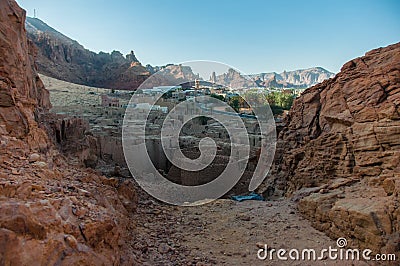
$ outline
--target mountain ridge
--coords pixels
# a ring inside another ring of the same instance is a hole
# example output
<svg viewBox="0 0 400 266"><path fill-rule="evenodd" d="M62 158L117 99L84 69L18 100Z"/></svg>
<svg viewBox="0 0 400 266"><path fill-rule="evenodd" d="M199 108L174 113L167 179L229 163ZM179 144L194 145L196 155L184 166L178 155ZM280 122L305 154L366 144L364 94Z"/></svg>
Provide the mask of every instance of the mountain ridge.
<svg viewBox="0 0 400 266"><path fill-rule="evenodd" d="M274 72L263 72L256 74L250 74L249 76L263 85L267 87L271 87L272 82L276 81L278 87L310 87L322 82L327 79L331 78L336 74L329 71L322 67L314 67L294 70L290 71L284 71L280 73Z"/></svg>
<svg viewBox="0 0 400 266"><path fill-rule="evenodd" d="M97 53L90 51L76 41L66 36L48 25L44 22L36 18L27 17L25 24L28 38L38 47L36 62L39 72L48 76L62 80L78 84L97 87L125 89L134 90L151 74L137 59L133 51L124 57L119 51L114 51L110 53L101 52Z"/></svg>
<svg viewBox="0 0 400 266"><path fill-rule="evenodd" d="M78 43L77 41L72 39L55 29L51 27L46 23L38 18L26 17L25 25L27 32L36 31L46 32L58 37L58 38L62 38L66 41L78 44L83 47L83 46Z"/></svg>
<svg viewBox="0 0 400 266"><path fill-rule="evenodd" d="M134 90L138 88L143 81L147 79L150 75L166 67L175 68L169 71L178 77L188 75L188 73L178 73L181 68L174 64L169 64L165 66L153 66L149 64L143 66L136 57L133 51L129 54L125 56L120 52L115 50L110 53L102 52L96 53L87 49L77 41L70 38L47 24L38 18L27 17L25 24L28 38L37 46L38 50L36 60L39 72L45 75L58 79L82 85L115 89L123 89ZM254 81L249 81L243 76L230 71L226 73L214 77L215 81L220 84L232 87L252 87L255 83L257 86L283 88L304 88L312 86L334 76L335 74L321 67L313 67L313 68L285 71L281 73L273 72L264 72L248 75ZM193 71L189 76L197 76Z"/></svg>

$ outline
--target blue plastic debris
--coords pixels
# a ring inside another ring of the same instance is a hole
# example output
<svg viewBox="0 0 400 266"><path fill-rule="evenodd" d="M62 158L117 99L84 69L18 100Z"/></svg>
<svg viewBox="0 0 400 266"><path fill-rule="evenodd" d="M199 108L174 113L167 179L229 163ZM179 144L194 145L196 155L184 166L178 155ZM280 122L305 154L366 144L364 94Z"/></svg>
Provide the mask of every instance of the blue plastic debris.
<svg viewBox="0 0 400 266"><path fill-rule="evenodd" d="M248 195L232 196L231 198L236 201L240 201L239 202L247 200L255 200L264 201L264 198L260 195L254 192L252 192Z"/></svg>

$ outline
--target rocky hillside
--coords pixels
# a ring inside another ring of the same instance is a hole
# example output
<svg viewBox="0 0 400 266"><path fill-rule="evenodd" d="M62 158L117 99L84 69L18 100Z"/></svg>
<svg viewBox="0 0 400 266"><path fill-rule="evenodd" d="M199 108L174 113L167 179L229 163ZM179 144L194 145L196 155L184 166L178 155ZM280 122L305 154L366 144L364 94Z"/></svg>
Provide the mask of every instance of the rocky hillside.
<svg viewBox="0 0 400 266"><path fill-rule="evenodd" d="M38 52L36 60L39 72L48 76L73 83L90 86L119 89L136 89L150 74L148 70L140 64L133 52L133 51L125 57L118 51L113 51L111 54L102 52L97 54L86 49L76 41L66 36L52 28L39 19L28 17L25 24L29 39L38 47Z"/></svg>
<svg viewBox="0 0 400 266"><path fill-rule="evenodd" d="M334 78L323 82L305 91L300 98L296 99L287 119L287 125L280 134L279 139L275 166L268 181L269 185L265 190L265 195L282 194L293 196L293 200L299 200L299 210L313 222L314 226L334 238L345 237L355 246L372 249L376 252L399 252L400 214L399 202L400 198L400 43L373 50L345 64Z"/></svg>
<svg viewBox="0 0 400 266"><path fill-rule="evenodd" d="M255 84L269 88L306 88L321 82L334 76L334 74L320 67L311 68L302 70L289 71L285 71L279 74L274 72L270 73L265 73L253 74L246 77L243 76L233 69L229 69L227 73L216 76L214 72L210 79L210 81L223 85L233 87L251 87Z"/></svg>
<svg viewBox="0 0 400 266"><path fill-rule="evenodd" d="M321 67L313 67L315 68L304 69L292 71L285 71L279 74L274 72L270 73L262 73L253 75L249 75L258 82L267 87L298 87L307 88L322 82L327 79L332 78L334 74Z"/></svg>
<svg viewBox="0 0 400 266"><path fill-rule="evenodd" d="M1 0L0 5L0 161L0 265L131 265L136 264L132 250L131 223L136 205L136 195L131 182L104 178L92 170L81 168L79 160L75 162L61 154L52 141L57 136L49 136L44 129L47 121L37 122L39 118L44 116L50 106L49 96L34 68L34 47L27 40L25 28L25 11L20 8L14 0ZM69 142L77 139L84 140L84 128L81 120L74 118L56 119L50 127L58 129L60 141ZM85 151L79 150L80 146L74 145L77 155L85 156Z"/></svg>
<svg viewBox="0 0 400 266"><path fill-rule="evenodd" d="M256 86L256 85L253 79L249 77L241 75L239 72L231 68L226 71L228 72L218 75L216 75L214 71L211 75L210 80L210 81L217 84L222 85L233 88L250 88Z"/></svg>

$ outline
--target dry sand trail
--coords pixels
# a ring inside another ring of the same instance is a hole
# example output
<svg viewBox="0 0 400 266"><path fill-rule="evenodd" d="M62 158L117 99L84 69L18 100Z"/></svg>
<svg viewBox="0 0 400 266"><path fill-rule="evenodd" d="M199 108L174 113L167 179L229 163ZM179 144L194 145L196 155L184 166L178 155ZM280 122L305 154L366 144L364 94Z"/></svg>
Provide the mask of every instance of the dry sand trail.
<svg viewBox="0 0 400 266"><path fill-rule="evenodd" d="M275 256L274 260L261 260L256 256L260 246L267 244L269 249L298 249L313 248L318 252L323 248L336 248L336 242L312 227L308 221L299 215L293 202L287 199L275 201L250 201L238 202L227 199L220 199L208 204L194 207L179 207L163 204L152 199L143 192L140 195L135 233L137 238L135 245L137 252L136 256L145 265L371 265L364 262L340 261L333 261L326 258L320 261L280 261Z"/></svg>

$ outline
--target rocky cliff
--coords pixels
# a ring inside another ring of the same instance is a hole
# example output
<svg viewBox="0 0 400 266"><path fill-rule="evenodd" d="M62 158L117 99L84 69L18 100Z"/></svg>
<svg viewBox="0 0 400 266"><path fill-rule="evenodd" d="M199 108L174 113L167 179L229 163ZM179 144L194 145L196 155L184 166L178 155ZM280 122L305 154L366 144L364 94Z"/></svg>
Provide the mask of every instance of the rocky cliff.
<svg viewBox="0 0 400 266"><path fill-rule="evenodd" d="M259 86L270 88L306 88L314 85L334 76L334 74L320 67L291 71L285 71L279 74L274 72L268 73L263 73L248 75L248 77L243 76L233 69L229 69L227 73L216 76L215 75L210 78L210 81L215 82L222 85L234 87L253 87L255 83Z"/></svg>
<svg viewBox="0 0 400 266"><path fill-rule="evenodd" d="M314 226L335 238L346 237L351 245L372 249L376 252L400 252L400 211L399 207L400 191L400 43L386 47L373 50L345 64L335 77L306 90L294 103L287 118L287 126L280 132L275 164L265 194L273 195L272 191L290 196L299 201L299 210L313 222Z"/></svg>
<svg viewBox="0 0 400 266"><path fill-rule="evenodd" d="M125 57L118 51L113 51L111 54L102 52L97 54L86 49L76 41L66 36L52 28L39 19L27 17L26 26L28 37L38 48L38 52L36 60L39 72L48 76L74 83L91 86L118 89L136 89L150 74L148 70L140 64L133 52L133 51Z"/></svg>
<svg viewBox="0 0 400 266"><path fill-rule="evenodd" d="M253 79L258 80L266 87L300 87L304 88L312 86L322 82L327 79L332 78L334 74L321 67L315 67L313 68L296 70L292 71L285 71L281 73L274 73L276 72L268 73L262 73L258 74L250 75Z"/></svg>
<svg viewBox="0 0 400 266"><path fill-rule="evenodd" d="M255 83L254 80L249 77L241 75L239 72L231 68L226 71L228 72L216 76L211 74L210 81L214 81L217 84L227 86L233 88L249 88L254 87L256 83ZM258 83L257 83L258 85L262 85Z"/></svg>
<svg viewBox="0 0 400 266"><path fill-rule="evenodd" d="M0 180L0 265L119 265L124 264L131 265L135 263L132 253L131 220L136 204L136 195L132 183L110 179L97 175L94 171L81 168L79 162L68 160L55 147L47 133L37 121L50 106L48 94L36 72L33 61L34 53L33 46L28 42L24 25L25 13L13 0L2 0L0 4ZM68 132L68 124L61 123L60 142ZM74 120L68 123L79 123Z"/></svg>
<svg viewBox="0 0 400 266"><path fill-rule="evenodd" d="M14 1L2 1L0 12L0 32L5 36L1 38L0 49L1 58L0 63L0 131L2 135L6 135L17 138L25 138L30 146L34 148L41 148L46 149L47 145L47 139L45 135L37 126L34 115L40 112L48 110L51 106L49 99L49 94L41 81L34 68L33 58L35 54L35 50L32 43L28 42L25 35L25 30L23 22L25 18L25 14L18 7Z"/></svg>

